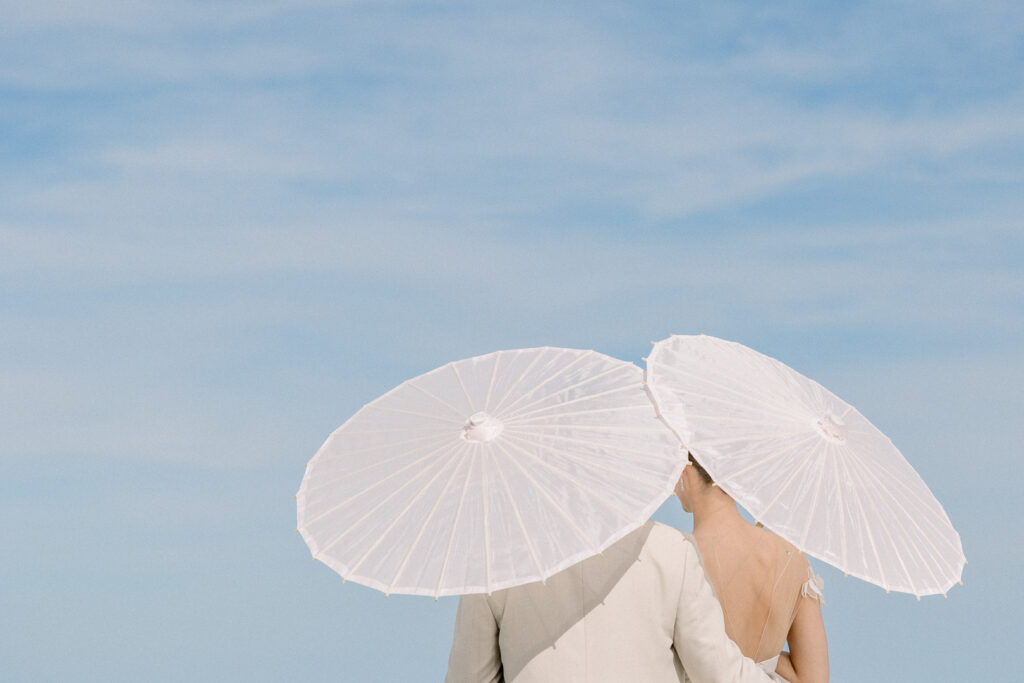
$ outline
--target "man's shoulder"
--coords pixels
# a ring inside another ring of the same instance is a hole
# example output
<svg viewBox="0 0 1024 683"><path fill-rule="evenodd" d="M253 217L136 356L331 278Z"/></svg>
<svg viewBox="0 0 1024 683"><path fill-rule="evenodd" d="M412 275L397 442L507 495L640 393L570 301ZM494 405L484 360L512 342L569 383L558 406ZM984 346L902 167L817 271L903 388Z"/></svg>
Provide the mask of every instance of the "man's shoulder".
<svg viewBox="0 0 1024 683"><path fill-rule="evenodd" d="M657 522L650 522L651 530L644 547L644 552L660 559L682 563L688 556L698 556L697 547L692 535L671 526Z"/></svg>
<svg viewBox="0 0 1024 683"><path fill-rule="evenodd" d="M658 543L675 545L681 547L685 545L693 545L695 542L692 535L674 527L660 522L650 521L648 523L652 529L650 537L656 539Z"/></svg>

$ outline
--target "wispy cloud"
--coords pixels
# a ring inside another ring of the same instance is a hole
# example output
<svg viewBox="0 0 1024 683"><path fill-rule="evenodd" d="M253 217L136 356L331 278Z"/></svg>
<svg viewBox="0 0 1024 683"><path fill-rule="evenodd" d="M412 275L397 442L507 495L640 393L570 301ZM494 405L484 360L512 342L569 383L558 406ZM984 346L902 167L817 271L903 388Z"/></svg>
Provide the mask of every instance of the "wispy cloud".
<svg viewBox="0 0 1024 683"><path fill-rule="evenodd" d="M14 281L32 281L30 305L6 311L4 421L15 438L3 446L10 457L36 457L73 452L238 465L271 461L290 448L297 416L278 414L299 391L331 395L319 420L332 420L413 373L458 357L510 346L552 343L642 353L646 337L699 331L739 337L752 345L803 336L807 352L857 330L863 350L853 357L895 358L923 352L940 364L971 354L1011 353L1024 328L1016 303L1024 293L1016 264L1023 245L1009 227L1001 235L1008 260L993 255L987 241L998 232L975 234L957 225L893 226L871 230L779 229L727 235L709 242L672 234L636 241L610 237L588 241L580 235L521 238L499 231L373 227L345 233L327 229L243 230L96 241L71 234L7 243L6 248L28 269ZM400 365L371 381L377 363ZM825 355L823 363L842 364L842 356Z"/></svg>
<svg viewBox="0 0 1024 683"><path fill-rule="evenodd" d="M909 54L920 65L945 65L946 44L934 37L924 46L911 43L876 12L838 13L824 30L789 41L803 16L754 16L753 21L770 29L729 46L726 59L675 60L663 52L672 45L687 52L700 29L722 19L706 15L681 36L657 32L647 44L624 39L607 25L556 11L541 21L526 7L504 16L478 9L463 15L434 9L396 23L400 6L325 9L267 4L268 15L253 15L247 24L217 15L240 11L229 5L175 11L192 22L199 37L224 29L223 39L189 43L169 20L165 40L149 37L151 6L142 6L127 42L112 45L96 32L78 60L63 58L74 45L56 51L43 39L34 60L8 60L8 69L30 68L24 82L38 84L64 69L72 70L61 88L96 88L133 95L92 116L102 139L82 138L75 153L116 188L139 170L184 179L220 174L306 183L337 195L354 188L367 204L416 196L436 203L486 204L494 213L598 200L664 219L758 199L812 182L846 183L896 169L928 178L936 173L1014 174L1020 167L979 157L978 148L1021 147L1024 127L1019 86L948 107L907 106L899 96L860 102L855 93L872 88L852 75L888 82L879 70ZM316 18L333 29L308 41L288 31L267 42L263 29L273 20L295 29ZM989 11L963 14L958 30L969 37L995 23ZM827 80L814 98L794 98L788 87L812 87ZM980 69L1001 52L966 55ZM133 90L140 82L166 84L158 90ZM120 133L103 123L108 116L124 123ZM625 19L643 27L645 18L633 11ZM54 126L84 127L58 117ZM876 28L872 40L864 40L867 25Z"/></svg>

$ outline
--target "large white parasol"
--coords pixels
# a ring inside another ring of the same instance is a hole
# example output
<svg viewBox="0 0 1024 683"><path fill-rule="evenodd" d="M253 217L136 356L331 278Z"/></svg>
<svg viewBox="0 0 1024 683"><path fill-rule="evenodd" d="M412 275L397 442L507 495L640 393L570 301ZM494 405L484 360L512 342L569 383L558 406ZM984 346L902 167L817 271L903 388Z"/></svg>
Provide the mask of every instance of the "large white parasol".
<svg viewBox="0 0 1024 683"><path fill-rule="evenodd" d="M679 443L656 417L637 366L595 352L549 347L498 352L451 363L404 383L363 407L329 437L308 465L297 497L298 528L314 556L345 578L387 592L438 596L486 592L540 580L599 552L643 523L670 494L683 466Z"/></svg>
<svg viewBox="0 0 1024 683"><path fill-rule="evenodd" d="M937 499L888 438L859 413L828 390L776 360L737 343L706 336L677 336L656 343L647 361L647 381L653 399L669 425L721 488L758 520L802 550L850 574L885 588L917 595L943 594L960 579L965 560L959 537Z"/></svg>

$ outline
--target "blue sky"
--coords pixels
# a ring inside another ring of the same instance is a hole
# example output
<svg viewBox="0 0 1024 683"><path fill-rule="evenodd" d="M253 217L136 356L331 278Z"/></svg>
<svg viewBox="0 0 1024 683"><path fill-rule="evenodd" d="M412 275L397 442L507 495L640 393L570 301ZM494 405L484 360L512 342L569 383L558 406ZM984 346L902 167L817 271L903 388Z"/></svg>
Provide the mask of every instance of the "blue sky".
<svg viewBox="0 0 1024 683"><path fill-rule="evenodd" d="M637 362L655 338L701 332L741 341L813 377L850 402L892 438L947 508L971 563L948 599L893 596L824 567L833 680L1013 680L1023 604L1020 517L1024 303L1024 11L1014 2L778 3L596 2L536 3L267 0L252 2L0 2L0 542L0 659L10 680L431 681L444 674L456 601L381 596L314 564L294 528L294 500L304 465L329 433L370 398L447 361L504 348L550 345L589 348ZM684 528L690 523L670 500L656 517Z"/></svg>

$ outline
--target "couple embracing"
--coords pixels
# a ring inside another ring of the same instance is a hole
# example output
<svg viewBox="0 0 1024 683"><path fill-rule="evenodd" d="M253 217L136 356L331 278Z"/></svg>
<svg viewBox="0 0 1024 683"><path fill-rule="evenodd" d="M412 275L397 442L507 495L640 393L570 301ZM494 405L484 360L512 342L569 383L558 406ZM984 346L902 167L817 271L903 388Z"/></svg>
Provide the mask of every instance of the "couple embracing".
<svg viewBox="0 0 1024 683"><path fill-rule="evenodd" d="M684 509L695 516L692 536L660 523L647 523L599 554L540 582L480 595L468 595L460 599L446 681L452 683L515 682L721 682L788 681L792 683L825 683L828 679L827 646L821 612L821 580L813 575L806 557L782 538L741 518L735 503L691 456L674 490Z"/></svg>

